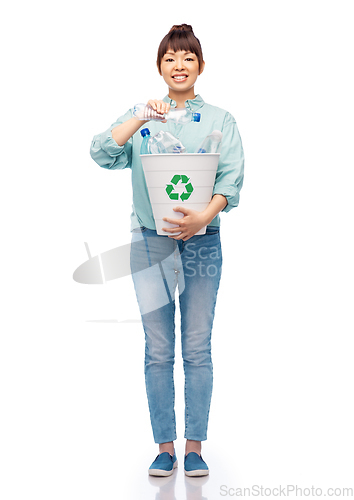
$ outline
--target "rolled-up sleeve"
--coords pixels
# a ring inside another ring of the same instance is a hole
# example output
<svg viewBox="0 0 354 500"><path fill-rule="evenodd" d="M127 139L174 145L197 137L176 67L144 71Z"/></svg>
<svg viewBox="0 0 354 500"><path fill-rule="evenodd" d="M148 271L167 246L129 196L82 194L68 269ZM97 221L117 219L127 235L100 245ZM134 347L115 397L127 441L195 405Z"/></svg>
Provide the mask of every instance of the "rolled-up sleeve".
<svg viewBox="0 0 354 500"><path fill-rule="evenodd" d="M90 149L90 154L93 160L100 166L104 168L113 170L116 169L123 169L129 167L131 168L132 144L132 138L130 138L124 146L119 146L112 137L112 129L131 118L133 113L129 110L126 114L122 116L104 132L93 137Z"/></svg>
<svg viewBox="0 0 354 500"><path fill-rule="evenodd" d="M222 211L227 212L233 208L238 206L239 202L240 192L243 184L244 170L244 155L242 143L235 119L230 113L226 113L222 131L223 135L219 162L214 185L213 194L221 194L225 196L227 200L227 204Z"/></svg>

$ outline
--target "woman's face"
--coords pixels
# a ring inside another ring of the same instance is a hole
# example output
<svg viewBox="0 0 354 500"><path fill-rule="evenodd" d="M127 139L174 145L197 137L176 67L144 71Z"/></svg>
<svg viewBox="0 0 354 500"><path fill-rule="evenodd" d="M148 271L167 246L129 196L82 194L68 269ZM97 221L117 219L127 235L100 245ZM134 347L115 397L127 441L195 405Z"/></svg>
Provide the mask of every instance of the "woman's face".
<svg viewBox="0 0 354 500"><path fill-rule="evenodd" d="M161 62L160 73L163 77L167 85L172 89L176 91L185 91L191 89L194 85L199 74L201 74L204 68L204 61L201 68L199 68L199 63L196 55L190 52L180 51L174 52L169 49L163 57Z"/></svg>

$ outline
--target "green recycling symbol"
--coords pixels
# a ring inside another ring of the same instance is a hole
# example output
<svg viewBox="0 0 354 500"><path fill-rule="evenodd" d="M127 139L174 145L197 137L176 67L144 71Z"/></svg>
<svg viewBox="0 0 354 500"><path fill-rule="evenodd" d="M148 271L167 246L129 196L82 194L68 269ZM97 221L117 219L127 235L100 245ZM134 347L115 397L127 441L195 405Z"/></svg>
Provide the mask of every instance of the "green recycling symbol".
<svg viewBox="0 0 354 500"><path fill-rule="evenodd" d="M166 192L171 200L178 200L180 196L181 202L187 200L190 196L194 189L191 183L189 178L185 175L183 175L175 174L171 180L171 184L167 184L166 188ZM179 196L179 192L174 192L174 186L175 186L181 181L183 185L184 183L185 185L185 191L183 191Z"/></svg>

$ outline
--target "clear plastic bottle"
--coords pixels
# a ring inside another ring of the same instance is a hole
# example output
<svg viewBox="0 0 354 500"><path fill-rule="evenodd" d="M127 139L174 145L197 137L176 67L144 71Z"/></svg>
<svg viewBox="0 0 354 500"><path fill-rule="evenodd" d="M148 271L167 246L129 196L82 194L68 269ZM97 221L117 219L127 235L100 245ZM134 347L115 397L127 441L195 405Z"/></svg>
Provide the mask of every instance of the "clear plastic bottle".
<svg viewBox="0 0 354 500"><path fill-rule="evenodd" d="M150 150L149 152L153 154L162 154L177 153L181 153L185 152L185 148L181 142L169 132L165 131L160 131L150 139L149 146Z"/></svg>
<svg viewBox="0 0 354 500"><path fill-rule="evenodd" d="M145 128L140 131L141 135L143 138L141 145L140 154L150 154L150 144L149 144L151 140L150 134L150 130L147 128Z"/></svg>
<svg viewBox="0 0 354 500"><path fill-rule="evenodd" d="M191 122L200 122L201 117L200 113L194 113L187 108L171 108L168 113L164 114L160 114L153 110L149 105L143 104L135 104L133 114L138 120L150 120L161 121L165 120L170 121L175 123L184 124Z"/></svg>
<svg viewBox="0 0 354 500"><path fill-rule="evenodd" d="M217 153L219 150L221 144L222 136L222 132L218 130L214 130L211 134L206 137L203 142L196 151L196 153Z"/></svg>

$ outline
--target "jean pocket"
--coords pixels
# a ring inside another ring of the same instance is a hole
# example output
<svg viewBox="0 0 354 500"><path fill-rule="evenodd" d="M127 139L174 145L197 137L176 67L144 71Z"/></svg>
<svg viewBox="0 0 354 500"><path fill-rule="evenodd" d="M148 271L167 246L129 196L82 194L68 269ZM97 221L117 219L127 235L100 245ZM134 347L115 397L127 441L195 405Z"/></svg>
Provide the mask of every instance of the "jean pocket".
<svg viewBox="0 0 354 500"><path fill-rule="evenodd" d="M220 230L219 226L207 226L205 235L212 235L219 234Z"/></svg>

